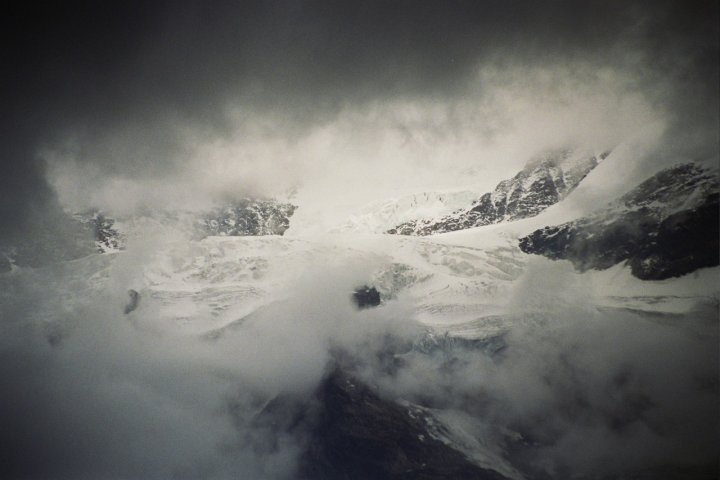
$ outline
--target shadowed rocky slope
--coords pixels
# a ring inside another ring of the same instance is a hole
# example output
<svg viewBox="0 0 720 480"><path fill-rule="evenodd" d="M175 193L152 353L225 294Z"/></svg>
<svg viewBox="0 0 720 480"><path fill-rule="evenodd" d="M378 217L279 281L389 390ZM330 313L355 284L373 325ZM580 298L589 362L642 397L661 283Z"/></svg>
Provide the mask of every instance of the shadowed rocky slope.
<svg viewBox="0 0 720 480"><path fill-rule="evenodd" d="M520 248L527 253L543 255L549 258L570 260L577 270L604 269L626 260L636 277L647 280L657 280L684 275L700 268L719 265L718 196L718 174L690 163L661 171L600 211L583 218L555 226L547 226L520 239Z"/></svg>

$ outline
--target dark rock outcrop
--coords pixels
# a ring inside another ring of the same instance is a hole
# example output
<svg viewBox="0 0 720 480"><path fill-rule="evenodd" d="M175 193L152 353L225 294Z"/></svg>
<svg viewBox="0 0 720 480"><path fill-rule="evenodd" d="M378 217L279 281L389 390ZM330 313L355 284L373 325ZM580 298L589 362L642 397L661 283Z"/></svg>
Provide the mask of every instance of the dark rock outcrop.
<svg viewBox="0 0 720 480"><path fill-rule="evenodd" d="M408 221L386 232L391 234L412 235L427 235L464 229L532 217L566 197L596 165L610 153L606 152L597 157L592 155L578 157L572 150L563 149L548 152L531 160L526 167L511 179L501 181L492 192L485 193L468 208L454 212L439 219L427 219Z"/></svg>
<svg viewBox="0 0 720 480"><path fill-rule="evenodd" d="M147 220L162 225L178 226L198 239L208 236L244 236L281 235L290 227L290 218L296 209L294 205L270 199L258 199L247 197L207 211L201 212L179 212L162 210L144 214L138 217L123 218L123 221L128 223L130 230L138 227L131 227L138 219ZM102 253L119 251L125 248L128 232L121 231L115 226L115 219L96 209L73 215L74 221L78 222L94 239L97 252Z"/></svg>
<svg viewBox="0 0 720 480"><path fill-rule="evenodd" d="M352 295L355 305L360 309L374 307L380 305L381 301L380 292L374 287L364 286L355 290Z"/></svg>
<svg viewBox="0 0 720 480"><path fill-rule="evenodd" d="M612 203L604 210L574 221L537 230L518 241L523 252L543 255L549 258L570 260L577 270L604 269L626 260L634 276L647 280L657 280L684 275L700 268L718 265L720 260L719 230L718 175L694 164L683 164L658 173Z"/></svg>
<svg viewBox="0 0 720 480"><path fill-rule="evenodd" d="M390 400L384 399L365 384L339 370L335 370L322 384L317 394L321 409L308 442L308 448L300 462L300 478L318 480L461 480L465 479L482 480L501 480L506 478L495 471L481 468L468 460L463 454L435 438L427 430L427 421L421 414Z"/></svg>
<svg viewBox="0 0 720 480"><path fill-rule="evenodd" d="M124 309L124 312L126 315L137 309L140 301L140 295L135 289L130 289L128 292L129 299Z"/></svg>
<svg viewBox="0 0 720 480"><path fill-rule="evenodd" d="M97 252L104 253L121 250L125 248L125 237L118 230L114 228L115 220L106 216L102 211L92 210L84 213L74 215L74 218L84 225L92 234L96 245Z"/></svg>
<svg viewBox="0 0 720 480"><path fill-rule="evenodd" d="M204 235L221 236L282 235L290 227L290 218L297 207L288 203L283 203L270 199L243 198L228 205L203 214L198 221L198 227Z"/></svg>

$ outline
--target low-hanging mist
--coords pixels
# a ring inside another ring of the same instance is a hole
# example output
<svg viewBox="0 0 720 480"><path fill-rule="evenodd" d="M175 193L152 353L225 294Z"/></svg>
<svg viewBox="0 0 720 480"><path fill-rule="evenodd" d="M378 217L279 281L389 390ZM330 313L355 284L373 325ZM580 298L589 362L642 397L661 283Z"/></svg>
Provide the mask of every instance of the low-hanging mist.
<svg viewBox="0 0 720 480"><path fill-rule="evenodd" d="M8 380L1 400L4 475L9 478L221 478L296 479L298 463L310 439L315 390L338 364L391 401L404 400L472 418L495 449L525 474L586 478L612 478L617 474L657 470L669 465L692 469L711 466L717 448L716 427L712 420L718 401L716 305L699 305L689 314L666 317L596 307L581 299L585 286L574 285L568 267L540 262L521 278L507 300L509 329L503 336L504 348L494 354L475 349L429 352L396 350L403 362L390 370L384 361L388 345L414 342L423 334L410 306L401 298L376 309L358 310L352 305L350 291L367 280L377 264L352 261L304 272L281 299L216 335L191 335L161 320L162 302L151 296L143 298L136 311L123 315L127 288L142 284L142 266L167 246L167 237L155 244L139 245L121 254L96 256L91 268L107 276L102 288L81 295L77 265L23 270L3 278L2 375ZM281 396L305 404L310 417L304 427L284 431L282 416L273 423L256 421L268 403ZM506 445L513 434L523 439L513 446ZM191 321L213 323L197 313ZM74 287L74 298L67 298L68 283Z"/></svg>

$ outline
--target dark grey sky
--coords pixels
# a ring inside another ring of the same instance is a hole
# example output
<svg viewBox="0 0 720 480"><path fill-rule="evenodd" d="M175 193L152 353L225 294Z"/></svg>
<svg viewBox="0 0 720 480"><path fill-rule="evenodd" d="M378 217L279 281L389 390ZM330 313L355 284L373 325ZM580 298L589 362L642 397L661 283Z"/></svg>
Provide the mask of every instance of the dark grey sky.
<svg viewBox="0 0 720 480"><path fill-rule="evenodd" d="M51 7L19 3L6 11L3 46L6 65L0 147L2 151L0 220L6 229L31 218L30 211L47 211L55 196L46 181L41 150L68 151L78 164L95 166L106 175L166 177L187 160L186 133L190 131L203 138L221 138L235 128L228 115L229 106L248 115L272 114L283 121L282 134L291 138L332 119L343 109L399 99L457 101L472 88L476 93L484 88L476 84L478 68L486 64L516 72L518 68L566 68L572 75L578 63L629 74L624 88L641 93L650 104L677 117L679 123L714 129L717 123L718 45L717 2L687 1L516 1L208 2L172 1L164 2L118 2L116 6L91 2L65 2Z"/></svg>

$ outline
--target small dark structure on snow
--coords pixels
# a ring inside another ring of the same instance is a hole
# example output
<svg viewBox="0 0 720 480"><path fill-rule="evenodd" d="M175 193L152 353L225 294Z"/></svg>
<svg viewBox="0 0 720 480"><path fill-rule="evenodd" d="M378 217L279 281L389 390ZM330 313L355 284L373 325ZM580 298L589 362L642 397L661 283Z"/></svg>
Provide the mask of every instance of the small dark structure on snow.
<svg viewBox="0 0 720 480"><path fill-rule="evenodd" d="M140 293L133 289L128 290L129 300L124 309L124 313L127 315L136 309L139 303L140 299Z"/></svg>
<svg viewBox="0 0 720 480"><path fill-rule="evenodd" d="M353 298L354 302L359 309L374 307L380 305L381 301L379 291L374 287L370 287L366 285L355 290L353 294Z"/></svg>

